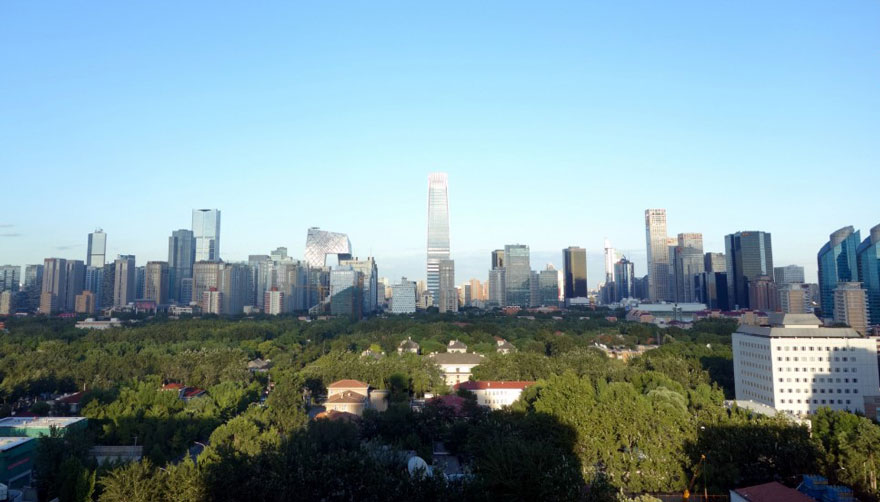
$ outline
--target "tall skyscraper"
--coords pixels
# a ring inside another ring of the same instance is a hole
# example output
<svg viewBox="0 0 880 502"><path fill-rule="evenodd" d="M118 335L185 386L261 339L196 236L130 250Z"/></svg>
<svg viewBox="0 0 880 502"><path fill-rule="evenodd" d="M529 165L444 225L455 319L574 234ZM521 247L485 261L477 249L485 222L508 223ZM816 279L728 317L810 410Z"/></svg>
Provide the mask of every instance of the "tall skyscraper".
<svg viewBox="0 0 880 502"><path fill-rule="evenodd" d="M116 275L116 265L115 261L105 265L100 275L101 285L101 296L98 300L96 297L96 306L100 305L100 308L108 308L114 306Z"/></svg>
<svg viewBox="0 0 880 502"><path fill-rule="evenodd" d="M365 315L374 313L378 307L379 286L377 265L373 257L369 257L364 260L353 259L349 260L341 260L338 266L349 266L361 273L363 278L363 300L362 313Z"/></svg>
<svg viewBox="0 0 880 502"><path fill-rule="evenodd" d="M667 239L667 218L665 209L645 209L645 216L648 278L648 296L651 301L669 300L672 296L669 287L670 265L669 251Z"/></svg>
<svg viewBox="0 0 880 502"><path fill-rule="evenodd" d="M496 268L489 271L488 284L488 304L497 307L502 307L506 306L506 298L505 269L503 268Z"/></svg>
<svg viewBox="0 0 880 502"><path fill-rule="evenodd" d="M330 275L330 307L332 315L344 315L356 320L361 318L363 301L363 274L349 266L341 266L331 270Z"/></svg>
<svg viewBox="0 0 880 502"><path fill-rule="evenodd" d="M753 280L760 276L770 276L773 272L772 243L770 233L759 231L743 231L725 236L725 242L727 265L728 300L731 304L741 309L753 308L749 300L749 281Z"/></svg>
<svg viewBox="0 0 880 502"><path fill-rule="evenodd" d="M770 313L779 311L779 295L776 285L771 276L758 276L749 281L748 285L749 291L749 300L751 309Z"/></svg>
<svg viewBox="0 0 880 502"><path fill-rule="evenodd" d="M19 305L20 308L24 308L30 311L38 310L40 303L40 299L42 290L42 286L44 265L40 264L34 264L25 266L24 289L26 300L26 305Z"/></svg>
<svg viewBox="0 0 880 502"><path fill-rule="evenodd" d="M194 209L192 212L192 230L195 241L195 261L220 261L220 242L221 212L217 209Z"/></svg>
<svg viewBox="0 0 880 502"><path fill-rule="evenodd" d="M724 253L707 252L704 256L704 268L706 273L707 272L726 273L726 258Z"/></svg>
<svg viewBox="0 0 880 502"><path fill-rule="evenodd" d="M616 302L626 298L635 298L635 287L634 264L624 256L615 265L615 275L616 279L615 284Z"/></svg>
<svg viewBox="0 0 880 502"><path fill-rule="evenodd" d="M448 179L446 173L430 173L428 179L427 232L427 287L436 304L439 298L440 274L439 267L440 261L450 259L450 235L448 193Z"/></svg>
<svg viewBox="0 0 880 502"><path fill-rule="evenodd" d="M212 288L220 292L220 265L218 262L204 261L197 261L193 266L192 289L191 301L201 304L203 301L203 295Z"/></svg>
<svg viewBox="0 0 880 502"><path fill-rule="evenodd" d="M86 262L86 266L95 267L104 267L106 260L106 233L104 233L102 229L97 229L92 233L88 234L88 245Z"/></svg>
<svg viewBox="0 0 880 502"><path fill-rule="evenodd" d="M512 306L529 307L531 302L531 281L530 252L528 245L515 244L505 246L504 264L506 292L505 297L505 306Z"/></svg>
<svg viewBox="0 0 880 502"><path fill-rule="evenodd" d="M693 303L697 301L698 296L696 280L696 276L705 271L705 260L703 252L703 239L701 233L680 233L677 237L674 266L675 299L679 302Z"/></svg>
<svg viewBox="0 0 880 502"><path fill-rule="evenodd" d="M391 286L392 292L390 312L394 314L408 314L416 312L417 288L415 281L408 281L404 276L399 283Z"/></svg>
<svg viewBox="0 0 880 502"><path fill-rule="evenodd" d="M558 307L559 303L559 298L558 271L549 263L545 269L538 273L538 300L537 304L541 306Z"/></svg>
<svg viewBox="0 0 880 502"><path fill-rule="evenodd" d="M18 292L20 287L20 276L21 266L5 265L0 267L0 292L7 291Z"/></svg>
<svg viewBox="0 0 880 502"><path fill-rule="evenodd" d="M789 282L778 285L779 291L779 307L782 312L788 314L813 314L812 299L809 286L802 283Z"/></svg>
<svg viewBox="0 0 880 502"><path fill-rule="evenodd" d="M113 297L113 306L122 307L135 300L136 292L136 268L134 255L119 255L115 262Z"/></svg>
<svg viewBox="0 0 880 502"><path fill-rule="evenodd" d="M188 304L193 299L182 292L182 280L192 278L196 247L194 235L191 230L181 229L173 231L169 239L168 256L169 278L169 295L170 299L184 304Z"/></svg>
<svg viewBox="0 0 880 502"><path fill-rule="evenodd" d="M144 299L155 301L157 305L164 305L168 303L169 280L170 271L168 262L160 261L148 261L145 270L145 288Z"/></svg>
<svg viewBox="0 0 880 502"><path fill-rule="evenodd" d="M52 314L57 312L62 309L67 297L67 260L58 258L46 258L43 265L42 284L39 311L44 314Z"/></svg>
<svg viewBox="0 0 880 502"><path fill-rule="evenodd" d="M586 249L579 247L571 246L563 250L564 298L567 306L571 299L576 298L587 298L587 270Z"/></svg>
<svg viewBox="0 0 880 502"><path fill-rule="evenodd" d="M448 259L444 259L439 262L439 283L437 304L441 313L458 311L458 294L455 285L455 277L454 260Z"/></svg>
<svg viewBox="0 0 880 502"><path fill-rule="evenodd" d="M778 286L794 283L805 283L804 274L804 267L795 265L788 265L783 267L774 267L774 279Z"/></svg>
<svg viewBox="0 0 880 502"><path fill-rule="evenodd" d="M836 323L844 323L863 335L867 333L868 320L867 299L866 290L862 288L860 283L856 282L839 282L832 293L833 308L833 318Z"/></svg>
<svg viewBox="0 0 880 502"><path fill-rule="evenodd" d="M605 274L605 282L608 283L615 282L615 272L614 265L617 261L616 252L612 246L610 240L606 239L604 241L604 252Z"/></svg>
<svg viewBox="0 0 880 502"><path fill-rule="evenodd" d="M67 260L67 285L66 289L67 293L63 303L60 307L61 310L68 311L74 311L76 299L76 295L82 293L85 288L85 282L86 268L83 260Z"/></svg>
<svg viewBox="0 0 880 502"><path fill-rule="evenodd" d="M871 325L880 325L880 224L871 228L869 236L859 245L857 252L858 261L860 269L860 278L866 290L867 295L869 319Z"/></svg>
<svg viewBox="0 0 880 502"><path fill-rule="evenodd" d="M493 250L491 257L491 269L496 269L504 267L504 249Z"/></svg>
<svg viewBox="0 0 880 502"><path fill-rule="evenodd" d="M847 226L836 231L830 235L829 241L825 243L817 254L820 295L820 303L823 318L831 318L834 312L834 291L839 283L860 282L857 261L857 249L860 243L860 233L851 226Z"/></svg>
<svg viewBox="0 0 880 502"><path fill-rule="evenodd" d="M304 258L310 267L318 268L327 266L326 259L327 255L337 255L337 260L344 259L350 259L352 254L352 248L350 240L346 234L321 230L317 227L308 228Z"/></svg>

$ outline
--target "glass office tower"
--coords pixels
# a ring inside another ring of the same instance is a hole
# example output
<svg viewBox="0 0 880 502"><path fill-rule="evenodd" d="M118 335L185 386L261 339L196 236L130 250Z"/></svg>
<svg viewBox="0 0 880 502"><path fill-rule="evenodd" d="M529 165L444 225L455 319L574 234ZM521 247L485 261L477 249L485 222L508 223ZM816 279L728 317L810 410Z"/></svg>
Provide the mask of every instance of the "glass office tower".
<svg viewBox="0 0 880 502"><path fill-rule="evenodd" d="M669 246L667 236L666 209L646 209L645 215L648 279L648 296L651 301L671 300L672 296L669 286L669 278L671 274L670 265Z"/></svg>
<svg viewBox="0 0 880 502"><path fill-rule="evenodd" d="M88 235L88 245L86 266L91 267L103 267L106 262L106 233L104 233L102 229L97 229Z"/></svg>
<svg viewBox="0 0 880 502"><path fill-rule="evenodd" d="M857 250L857 261L859 265L860 278L867 293L869 323L872 325L880 325L880 223L871 229L869 235L859 246Z"/></svg>
<svg viewBox="0 0 880 502"><path fill-rule="evenodd" d="M194 209L192 212L192 229L195 241L195 261L210 261L215 262L220 261L220 236L221 214L220 210L216 209Z"/></svg>
<svg viewBox="0 0 880 502"><path fill-rule="evenodd" d="M508 306L519 306L525 308L530 306L531 298L531 280L530 257L529 247L526 245L514 244L505 246L504 262L506 294L505 304Z"/></svg>
<svg viewBox="0 0 880 502"><path fill-rule="evenodd" d="M728 301L741 309L753 308L749 300L749 282L761 276L772 276L773 272L772 245L771 233L759 231L743 231L725 236L725 241L727 265Z"/></svg>
<svg viewBox="0 0 880 502"><path fill-rule="evenodd" d="M192 299L189 294L183 293L182 288L183 280L193 278L193 265L195 261L195 240L193 231L183 229L173 231L169 239L168 255L169 283L169 295L170 299L187 305Z"/></svg>
<svg viewBox="0 0 880 502"><path fill-rule="evenodd" d="M352 247L349 239L346 234L321 230L317 227L308 228L304 258L310 267L320 268L327 266L326 259L327 255L337 255L338 260L347 259L351 259Z"/></svg>
<svg viewBox="0 0 880 502"><path fill-rule="evenodd" d="M571 246L563 250L564 297L566 304L573 298L587 298L587 272L586 249L579 247Z"/></svg>
<svg viewBox="0 0 880 502"><path fill-rule="evenodd" d="M860 233L851 226L847 226L840 229L831 234L829 239L817 254L820 295L820 303L823 318L832 318L834 307L834 291L838 283L849 282L859 282L859 276L857 262L857 248L860 243Z"/></svg>
<svg viewBox="0 0 880 502"><path fill-rule="evenodd" d="M450 259L450 236L448 194L448 178L446 173L430 173L428 181L427 234L427 288L436 305L439 300L440 276L440 261Z"/></svg>

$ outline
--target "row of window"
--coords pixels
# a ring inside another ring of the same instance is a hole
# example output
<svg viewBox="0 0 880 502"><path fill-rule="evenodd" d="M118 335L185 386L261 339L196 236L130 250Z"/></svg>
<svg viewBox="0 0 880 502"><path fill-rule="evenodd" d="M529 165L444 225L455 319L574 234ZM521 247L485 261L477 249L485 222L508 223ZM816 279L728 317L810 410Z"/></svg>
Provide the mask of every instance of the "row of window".
<svg viewBox="0 0 880 502"><path fill-rule="evenodd" d="M803 404L811 404L812 400L812 404L835 404L834 398L826 401L826 399L807 399L803 400ZM850 405L852 401L848 400L841 400L836 400L836 404L842 404ZM796 403L798 404L802 404L802 400L798 399L796 400L788 399L787 403L792 404ZM787 401L784 399L780 401L784 404Z"/></svg>
<svg viewBox="0 0 880 502"><path fill-rule="evenodd" d="M830 347L826 346L824 351L855 351L857 347ZM802 346L800 349L805 352L809 350L810 351L822 351L822 346L816 347L812 346L808 347ZM791 347L787 346L782 347L777 347L781 350L790 351L798 351L798 347L796 346Z"/></svg>
<svg viewBox="0 0 880 502"><path fill-rule="evenodd" d="M827 379L823 377L815 377L811 379L809 378L794 378L794 382L815 383L818 381L820 383L825 383ZM828 377L827 380L828 383L846 383L850 383L850 380L854 383L858 383L858 378L842 378L832 378ZM792 382L792 378L779 378L778 381L781 382Z"/></svg>
<svg viewBox="0 0 880 502"><path fill-rule="evenodd" d="M855 362L856 360L855 356L845 357L834 357L834 361L837 362L843 361L844 362ZM777 361L789 361L792 360L788 357L777 357ZM823 357L813 358L815 357L810 357L809 360L810 361L818 360L819 362L823 362ZM793 361L799 361L799 357L793 357ZM803 361L808 361L807 357L803 357ZM829 357L827 362L831 362L831 357Z"/></svg>
<svg viewBox="0 0 880 502"><path fill-rule="evenodd" d="M807 373L809 368L801 368L779 367L776 372L790 372L792 371L797 372L801 371ZM851 372L854 373L858 372L856 368L842 368L842 372L847 373ZM832 368L818 368L819 372L828 373L832 372ZM841 373L841 368L833 368L833 373ZM810 372L817 373L817 368L810 368Z"/></svg>
<svg viewBox="0 0 880 502"><path fill-rule="evenodd" d="M850 389L836 389L836 394L851 394L849 393L857 394L859 393L858 389L852 389L852 393ZM803 391L801 389L792 389L780 389L780 393L801 393ZM813 388L811 392L813 393L826 394L826 389L822 388L819 389ZM827 389L828 394L835 394L834 389ZM809 389L804 389L803 393L810 393Z"/></svg>

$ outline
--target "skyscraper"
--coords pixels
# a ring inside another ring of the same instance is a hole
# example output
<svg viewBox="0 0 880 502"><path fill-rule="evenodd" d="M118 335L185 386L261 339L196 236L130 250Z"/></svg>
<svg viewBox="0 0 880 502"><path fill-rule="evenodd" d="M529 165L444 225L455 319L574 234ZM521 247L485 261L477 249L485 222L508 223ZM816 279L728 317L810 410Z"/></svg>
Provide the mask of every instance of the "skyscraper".
<svg viewBox="0 0 880 502"><path fill-rule="evenodd" d="M504 267L504 249L493 250L491 257L491 269L496 269Z"/></svg>
<svg viewBox="0 0 880 502"><path fill-rule="evenodd" d="M439 262L439 278L438 299L437 304L441 313L458 311L458 295L455 286L455 278L454 261L450 259L444 259Z"/></svg>
<svg viewBox="0 0 880 502"><path fill-rule="evenodd" d="M503 268L496 268L489 271L488 284L488 296L487 301L489 305L497 307L502 307L506 306L506 294L505 273L505 269Z"/></svg>
<svg viewBox="0 0 880 502"><path fill-rule="evenodd" d="M505 246L504 263L506 292L505 297L505 306L512 306L529 307L531 300L531 283L530 252L528 245L515 244Z"/></svg>
<svg viewBox="0 0 880 502"><path fill-rule="evenodd" d="M305 249L304 258L310 267L319 268L327 265L326 260L327 255L337 255L337 260L342 259L350 259L352 252L351 242L346 234L326 231L322 230L317 227L312 227L308 229Z"/></svg>
<svg viewBox="0 0 880 502"><path fill-rule="evenodd" d="M880 325L880 225L877 225L870 229L870 234L859 246L857 252L858 261L860 269L860 278L866 290L867 294L869 321L871 325Z"/></svg>
<svg viewBox="0 0 880 502"><path fill-rule="evenodd" d="M392 292L390 313L397 314L408 314L416 312L417 287L415 281L408 281L404 276L399 283L391 286Z"/></svg>
<svg viewBox="0 0 880 502"><path fill-rule="evenodd" d="M689 303L696 302L698 297L696 281L696 276L705 271L705 260L703 252L703 239L701 233L679 233L677 239L674 266L675 301Z"/></svg>
<svg viewBox="0 0 880 502"><path fill-rule="evenodd" d="M168 257L169 279L169 295L170 299L184 304L188 304L193 299L182 292L182 280L192 278L196 247L194 235L192 230L180 229L172 232L169 238Z"/></svg>
<svg viewBox="0 0 880 502"><path fill-rule="evenodd" d="M778 286L794 283L801 283L805 282L804 275L804 267L795 265L786 265L788 266L774 268L774 279Z"/></svg>
<svg viewBox="0 0 880 502"><path fill-rule="evenodd" d="M86 268L83 260L67 260L67 280L66 295L64 299L63 305L59 305L60 310L71 311L75 310L76 295L80 294L85 288L85 282Z"/></svg>
<svg viewBox="0 0 880 502"><path fill-rule="evenodd" d="M42 281L44 265L40 264L33 264L25 266L24 286L24 290L26 297L26 305L18 306L28 310L33 311L38 309L40 304L40 299L42 288Z"/></svg>
<svg viewBox="0 0 880 502"><path fill-rule="evenodd" d="M125 306L129 303L135 301L136 291L136 276L135 255L119 255L115 262L114 282L113 293L113 305L117 307Z"/></svg>
<svg viewBox="0 0 880 502"><path fill-rule="evenodd" d="M834 312L834 291L839 283L860 282L857 261L857 248L860 243L860 233L851 226L847 226L840 229L831 234L828 241L823 246L817 254L820 295L820 306L822 310L822 317L830 319Z"/></svg>
<svg viewBox="0 0 880 502"><path fill-rule="evenodd" d="M428 179L427 232L427 287L436 304L439 298L440 274L439 267L440 261L450 259L450 234L448 196L448 179L446 173L430 173Z"/></svg>
<svg viewBox="0 0 880 502"><path fill-rule="evenodd" d="M587 298L587 272L586 249L579 247L571 246L563 250L564 298L567 305L570 300L574 298Z"/></svg>
<svg viewBox="0 0 880 502"><path fill-rule="evenodd" d="M833 308L832 306L834 322L846 324L864 336L867 331L868 322L867 299L866 292L858 282L839 282L832 293Z"/></svg>
<svg viewBox="0 0 880 502"><path fill-rule="evenodd" d="M725 236L727 267L728 299L731 305L743 309L753 308L749 300L749 282L760 276L770 276L773 272L772 243L770 233L759 231L743 231Z"/></svg>
<svg viewBox="0 0 880 502"><path fill-rule="evenodd" d="M144 298L150 300L155 301L157 305L163 305L168 304L169 279L170 272L168 263L163 261L149 261L146 266L145 271L145 287Z"/></svg>
<svg viewBox="0 0 880 502"><path fill-rule="evenodd" d="M0 292L7 291L18 292L20 287L20 274L21 266L5 265L0 267Z"/></svg>
<svg viewBox="0 0 880 502"><path fill-rule="evenodd" d="M39 311L44 314L52 314L57 312L62 309L67 295L67 260L58 258L46 258L43 265L42 284Z"/></svg>
<svg viewBox="0 0 880 502"><path fill-rule="evenodd" d="M88 234L88 245L86 262L86 266L95 267L104 267L106 260L106 235L100 227L92 233Z"/></svg>
<svg viewBox="0 0 880 502"><path fill-rule="evenodd" d="M364 260L355 259L347 260L340 260L339 266L349 266L361 273L363 278L363 300L362 313L365 315L374 313L378 307L379 286L377 265L373 257L369 257Z"/></svg>
<svg viewBox="0 0 880 502"><path fill-rule="evenodd" d="M667 300L671 298L669 287L670 266L669 251L667 239L667 222L665 209L645 209L645 216L648 278L648 296L651 301Z"/></svg>
<svg viewBox="0 0 880 502"><path fill-rule="evenodd" d="M616 256L616 252L612 246L609 239L605 239L604 244L605 275L605 284L615 282L615 272L614 265L617 260Z"/></svg>
<svg viewBox="0 0 880 502"><path fill-rule="evenodd" d="M221 212L217 209L194 209L192 212L192 230L195 241L195 261L220 261L220 240Z"/></svg>
<svg viewBox="0 0 880 502"><path fill-rule="evenodd" d="M558 307L559 301L558 271L549 263L545 269L538 273L538 305L547 306Z"/></svg>
<svg viewBox="0 0 880 502"><path fill-rule="evenodd" d="M726 258L724 253L707 252L704 256L704 268L705 272L726 273Z"/></svg>
<svg viewBox="0 0 880 502"><path fill-rule="evenodd" d="M635 298L635 287L634 264L624 256L615 265L615 275L616 279L615 284L616 302L626 298Z"/></svg>
<svg viewBox="0 0 880 502"><path fill-rule="evenodd" d="M341 266L331 270L330 275L330 307L332 315L344 315L356 320L361 318L363 301L363 274L349 266Z"/></svg>

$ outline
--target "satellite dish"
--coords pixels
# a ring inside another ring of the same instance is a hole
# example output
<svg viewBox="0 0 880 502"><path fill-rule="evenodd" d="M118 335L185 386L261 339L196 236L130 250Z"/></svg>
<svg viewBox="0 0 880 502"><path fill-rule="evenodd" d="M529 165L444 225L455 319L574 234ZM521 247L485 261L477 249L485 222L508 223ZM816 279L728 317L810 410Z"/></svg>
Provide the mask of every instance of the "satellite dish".
<svg viewBox="0 0 880 502"><path fill-rule="evenodd" d="M413 456L408 460L407 467L408 471L411 476L419 476L421 477L426 475L430 476L431 474L430 469L425 460L417 456Z"/></svg>

